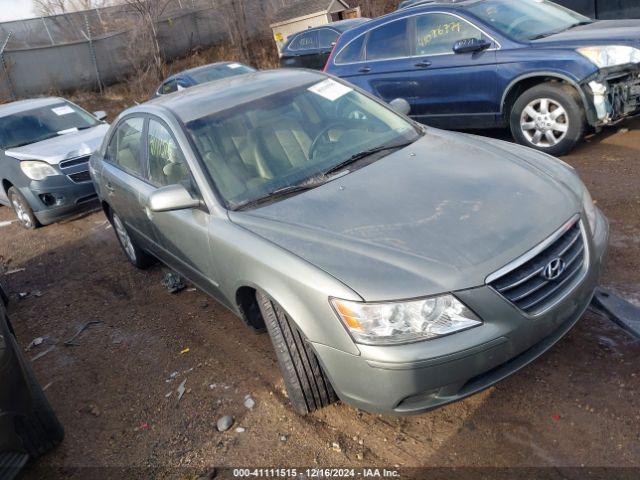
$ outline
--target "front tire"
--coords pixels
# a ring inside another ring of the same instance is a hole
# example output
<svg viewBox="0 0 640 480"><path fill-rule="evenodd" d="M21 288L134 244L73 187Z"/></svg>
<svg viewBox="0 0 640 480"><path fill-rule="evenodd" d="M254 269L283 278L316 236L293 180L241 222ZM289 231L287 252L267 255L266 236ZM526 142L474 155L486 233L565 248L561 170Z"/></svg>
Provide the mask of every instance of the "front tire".
<svg viewBox="0 0 640 480"><path fill-rule="evenodd" d="M546 83L536 86L524 92L515 102L510 113L510 126L514 139L521 144L555 156L565 155L575 148L583 139L585 131L586 116L577 92L572 87L558 83Z"/></svg>
<svg viewBox="0 0 640 480"><path fill-rule="evenodd" d="M34 213L33 210L23 195L14 187L10 187L7 192L7 194L15 214L21 224L25 229L32 230L41 226Z"/></svg>
<svg viewBox="0 0 640 480"><path fill-rule="evenodd" d="M155 259L140 248L130 236L121 218L114 211L110 216L111 223L116 233L116 236L120 245L128 260L138 269L147 269L155 263Z"/></svg>
<svg viewBox="0 0 640 480"><path fill-rule="evenodd" d="M295 411L303 416L337 401L337 397L313 350L292 321L280 306L267 297L264 293L258 292L257 297L258 303L273 344L289 398Z"/></svg>

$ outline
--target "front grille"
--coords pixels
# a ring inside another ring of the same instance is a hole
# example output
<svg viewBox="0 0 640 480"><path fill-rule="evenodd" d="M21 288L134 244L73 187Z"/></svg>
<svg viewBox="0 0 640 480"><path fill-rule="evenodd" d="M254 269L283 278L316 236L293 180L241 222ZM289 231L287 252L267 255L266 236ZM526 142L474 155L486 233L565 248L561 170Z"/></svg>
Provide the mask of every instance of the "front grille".
<svg viewBox="0 0 640 480"><path fill-rule="evenodd" d="M490 285L504 297L527 314L534 315L540 312L557 301L570 291L585 268L586 249L580 221L576 220L552 242L541 251L524 263L495 280L491 281Z"/></svg>
<svg viewBox="0 0 640 480"><path fill-rule="evenodd" d="M81 183L86 182L91 180L90 172L87 170L88 171L84 171L68 175L70 179L76 183Z"/></svg>
<svg viewBox="0 0 640 480"><path fill-rule="evenodd" d="M68 168L87 163L89 162L90 156L82 156L84 157L80 157L60 162L59 167L64 170L64 169Z"/></svg>

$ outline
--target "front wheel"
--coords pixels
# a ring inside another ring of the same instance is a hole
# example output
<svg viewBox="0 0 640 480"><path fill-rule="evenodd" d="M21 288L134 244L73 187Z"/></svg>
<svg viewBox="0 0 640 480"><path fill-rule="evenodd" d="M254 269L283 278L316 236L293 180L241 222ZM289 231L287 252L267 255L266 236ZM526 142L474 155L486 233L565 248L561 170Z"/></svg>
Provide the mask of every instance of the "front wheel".
<svg viewBox="0 0 640 480"><path fill-rule="evenodd" d="M259 306L276 352L278 363L283 376L288 395L293 407L298 414L305 415L337 401L337 397L312 348L282 308L263 293L259 292L257 298Z"/></svg>
<svg viewBox="0 0 640 480"><path fill-rule="evenodd" d="M121 218L115 212L110 215L110 219L118 240L125 254L130 262L136 267L140 269L146 269L155 263L155 259L140 248L130 236Z"/></svg>
<svg viewBox="0 0 640 480"><path fill-rule="evenodd" d="M7 194L17 218L25 229L33 229L38 228L40 224L34 214L33 210L23 195L14 187L9 187Z"/></svg>
<svg viewBox="0 0 640 480"><path fill-rule="evenodd" d="M518 143L544 152L554 156L565 155L575 148L583 138L585 130L585 114L576 91L570 86L557 83L546 83L534 87L524 92L515 102L510 115L510 125L513 136Z"/></svg>

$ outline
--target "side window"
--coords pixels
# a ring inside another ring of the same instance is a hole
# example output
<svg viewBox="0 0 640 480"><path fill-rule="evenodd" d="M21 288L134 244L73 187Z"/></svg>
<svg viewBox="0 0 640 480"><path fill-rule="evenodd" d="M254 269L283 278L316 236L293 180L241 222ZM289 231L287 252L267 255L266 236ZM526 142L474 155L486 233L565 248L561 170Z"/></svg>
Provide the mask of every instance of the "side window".
<svg viewBox="0 0 640 480"><path fill-rule="evenodd" d="M186 188L191 188L191 183L189 169L181 151L175 142L172 136L165 126L154 120L150 120L148 132L148 156L149 180L155 185L159 187L176 184L183 184Z"/></svg>
<svg viewBox="0 0 640 480"><path fill-rule="evenodd" d="M317 30L312 32L305 33L297 36L292 43L289 48L293 50L308 50L317 48Z"/></svg>
<svg viewBox="0 0 640 480"><path fill-rule="evenodd" d="M480 30L460 18L451 15L434 13L420 16L416 18L416 55L427 55L452 54L455 43L460 40L474 38L489 40Z"/></svg>
<svg viewBox="0 0 640 480"><path fill-rule="evenodd" d="M335 30L325 28L318 31L318 38L319 48L330 48L337 40L339 36L338 32L334 31Z"/></svg>
<svg viewBox="0 0 640 480"><path fill-rule="evenodd" d="M170 80L164 83L161 88L161 93L163 94L167 94L175 92L177 89L177 82L174 78L174 80Z"/></svg>
<svg viewBox="0 0 640 480"><path fill-rule="evenodd" d="M107 160L119 166L129 172L137 175L141 175L142 155L142 138L144 123L144 118L140 117L135 117L123 121L118 127L107 148Z"/></svg>
<svg viewBox="0 0 640 480"><path fill-rule="evenodd" d="M340 51L335 60L335 64L344 64L358 62L362 61L362 57L365 35L361 35L361 36L357 38Z"/></svg>
<svg viewBox="0 0 640 480"><path fill-rule="evenodd" d="M366 49L366 56L367 60L377 60L399 58L409 56L408 37L407 32L408 19L403 19L389 23L371 31L368 37Z"/></svg>

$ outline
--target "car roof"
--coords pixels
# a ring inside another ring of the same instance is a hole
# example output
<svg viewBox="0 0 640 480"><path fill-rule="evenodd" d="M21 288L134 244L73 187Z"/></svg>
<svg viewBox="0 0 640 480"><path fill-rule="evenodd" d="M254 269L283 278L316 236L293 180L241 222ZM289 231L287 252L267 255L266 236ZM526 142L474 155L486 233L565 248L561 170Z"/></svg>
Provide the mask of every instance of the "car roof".
<svg viewBox="0 0 640 480"><path fill-rule="evenodd" d="M440 6L444 5L449 6L456 5L467 6L474 3L477 3L481 0L406 0L405 2L401 2L399 6L398 5L398 10L403 10L409 8L415 7L430 6Z"/></svg>
<svg viewBox="0 0 640 480"><path fill-rule="evenodd" d="M311 32L327 28L331 28L337 30L341 33L354 27L359 26L371 20L370 18L364 17L358 17L358 18L342 20L329 23L321 25L316 27L310 28L296 32L290 35L290 39L294 38L297 34Z"/></svg>
<svg viewBox="0 0 640 480"><path fill-rule="evenodd" d="M16 114L22 112L35 109L62 102L67 100L57 97L47 97L43 98L27 99L0 105L0 117L4 117Z"/></svg>
<svg viewBox="0 0 640 480"><path fill-rule="evenodd" d="M185 76L189 76L191 74L212 69L217 69L217 68L236 63L242 65L246 67L253 68L243 64L239 62L227 61L221 61L188 69L178 72L166 78L163 82L164 83L169 80Z"/></svg>
<svg viewBox="0 0 640 480"><path fill-rule="evenodd" d="M325 80L328 76L318 71L291 69L259 71L238 76L230 77L198 85L188 89L155 98L138 107L134 107L123 114L138 111L145 111L145 107L158 107L171 111L183 122L187 122L231 108L235 106L317 81Z"/></svg>

